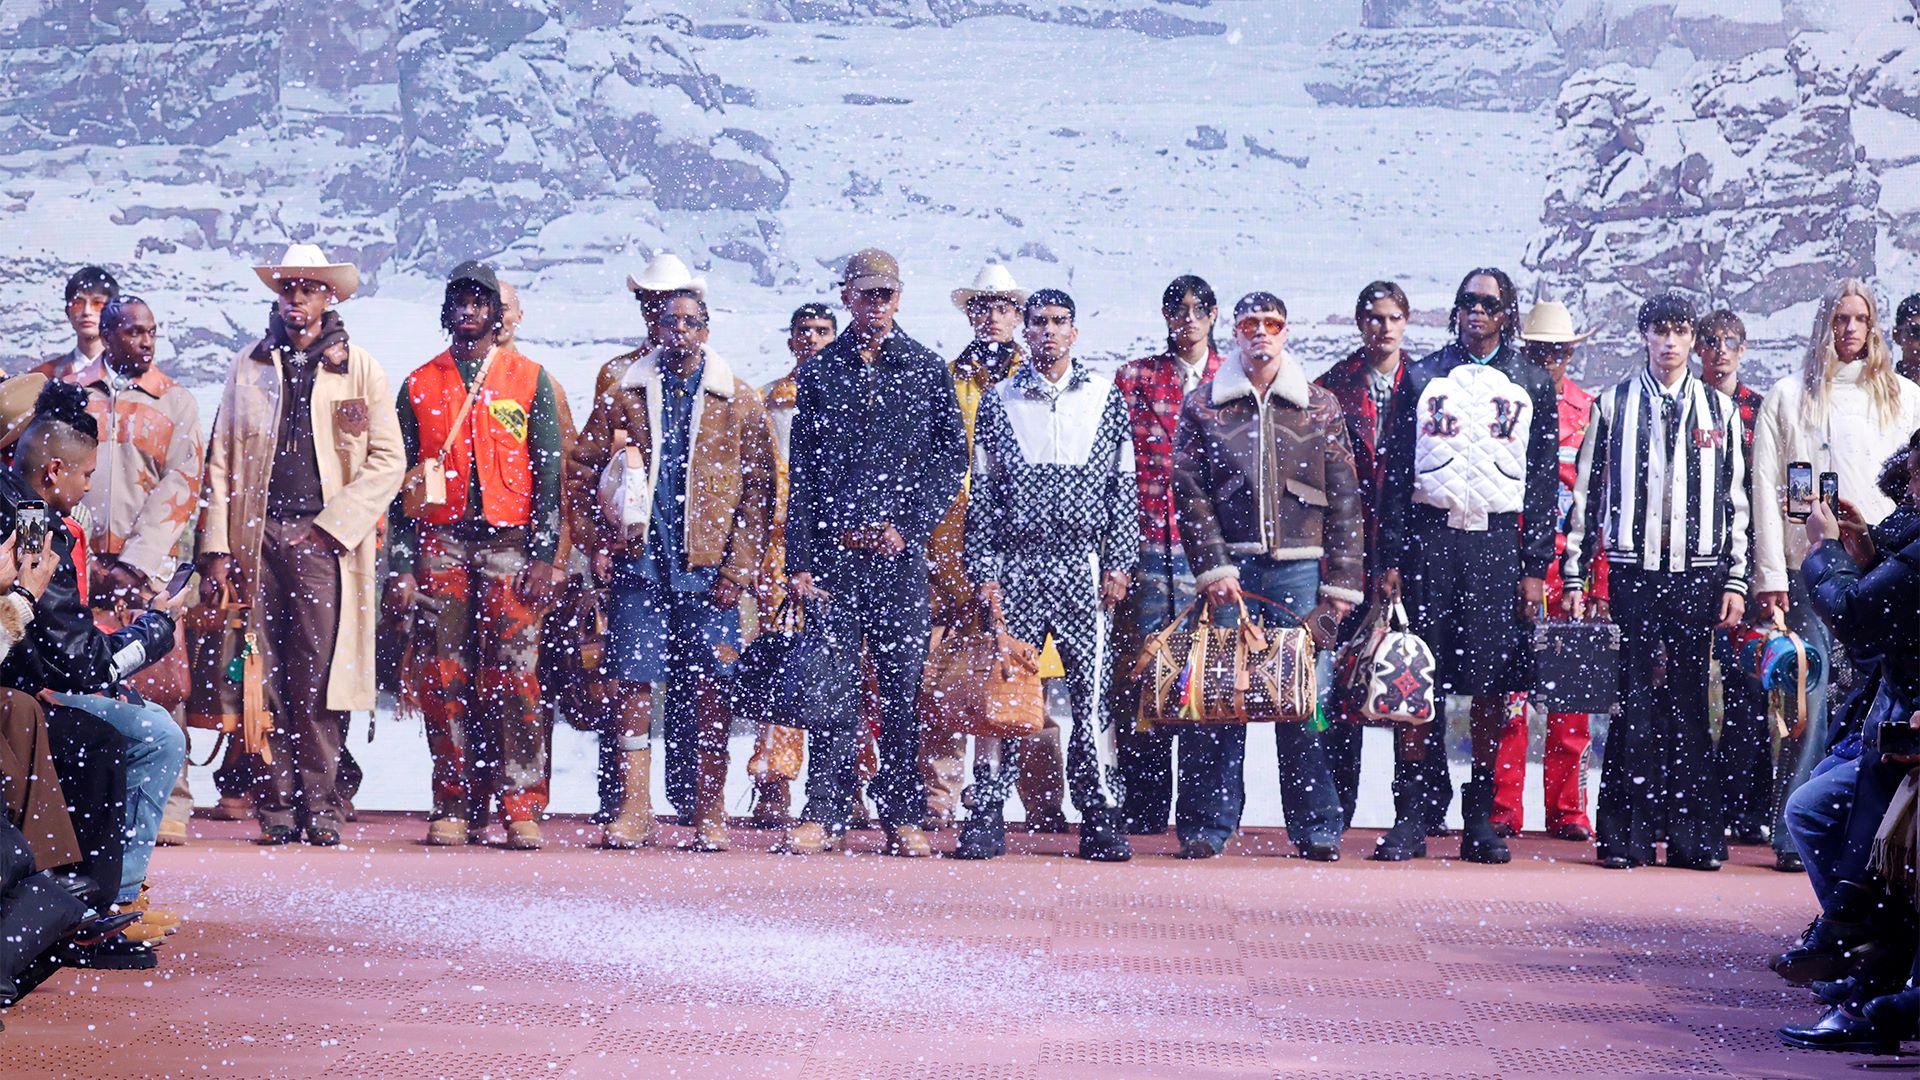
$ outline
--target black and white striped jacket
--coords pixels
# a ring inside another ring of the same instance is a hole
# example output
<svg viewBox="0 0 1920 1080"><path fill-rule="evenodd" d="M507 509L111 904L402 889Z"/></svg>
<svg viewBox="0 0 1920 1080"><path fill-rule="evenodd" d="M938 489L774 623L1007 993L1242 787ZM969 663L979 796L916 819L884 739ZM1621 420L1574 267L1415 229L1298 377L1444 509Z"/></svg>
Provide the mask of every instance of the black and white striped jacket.
<svg viewBox="0 0 1920 1080"><path fill-rule="evenodd" d="M1662 387L1645 366L1637 374L1597 395L1579 454L1562 571L1566 582L1580 582L1597 543L1602 543L1611 565L1667 572L1720 568L1727 572L1726 591L1747 593L1749 517L1741 418L1733 400L1688 372L1674 395L1677 424L1660 423L1666 408ZM1663 427L1667 438L1665 483L1655 487L1659 448L1653 440Z"/></svg>

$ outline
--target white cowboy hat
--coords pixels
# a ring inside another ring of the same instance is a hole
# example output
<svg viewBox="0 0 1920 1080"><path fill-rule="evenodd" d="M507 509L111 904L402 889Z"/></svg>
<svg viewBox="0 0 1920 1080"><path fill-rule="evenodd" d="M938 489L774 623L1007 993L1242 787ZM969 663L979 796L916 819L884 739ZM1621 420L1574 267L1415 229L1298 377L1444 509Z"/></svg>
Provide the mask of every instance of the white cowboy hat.
<svg viewBox="0 0 1920 1080"><path fill-rule="evenodd" d="M1570 313L1563 304L1553 301L1540 301L1533 305L1524 318L1519 335L1525 341L1541 343L1558 343L1577 344L1590 338L1593 332L1575 333Z"/></svg>
<svg viewBox="0 0 1920 1080"><path fill-rule="evenodd" d="M310 244L290 244L279 264L254 267L255 273L266 286L277 294L284 280L312 280L329 287L339 303L348 299L358 290L360 279L357 267L348 263L329 263L318 246Z"/></svg>
<svg viewBox="0 0 1920 1080"><path fill-rule="evenodd" d="M1011 298L1016 305L1024 303L1029 293L1018 288L1010 272L1002 264L988 263L977 274L972 287L952 290L951 297L955 306L965 314L969 302L977 296L1005 296Z"/></svg>
<svg viewBox="0 0 1920 1080"><path fill-rule="evenodd" d="M673 253L663 252L652 259L637 277L630 274L625 281L630 292L651 292L662 293L680 290L690 290L704 297L706 282L704 277L694 277L684 262Z"/></svg>

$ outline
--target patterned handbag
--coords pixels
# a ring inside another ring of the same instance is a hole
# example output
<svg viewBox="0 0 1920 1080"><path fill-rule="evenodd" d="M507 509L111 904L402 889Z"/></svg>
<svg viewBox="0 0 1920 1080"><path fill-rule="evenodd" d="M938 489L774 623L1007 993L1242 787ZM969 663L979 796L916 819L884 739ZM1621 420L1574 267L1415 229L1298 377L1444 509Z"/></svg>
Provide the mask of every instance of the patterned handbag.
<svg viewBox="0 0 1920 1080"><path fill-rule="evenodd" d="M1141 718L1155 725L1191 723L1240 723L1312 720L1316 714L1315 647L1310 632L1303 628L1265 628L1252 618L1243 599L1238 605L1239 623L1234 628L1214 626L1209 606L1200 600L1190 604L1171 624L1148 639L1133 669L1133 677L1141 682ZM1187 619L1198 608L1198 618L1190 628Z"/></svg>
<svg viewBox="0 0 1920 1080"><path fill-rule="evenodd" d="M1408 619L1401 601L1396 597L1380 619L1384 632L1368 636L1373 646L1366 665L1367 683L1361 709L1368 720L1417 725L1431 722L1435 715L1435 658L1428 644L1408 628Z"/></svg>

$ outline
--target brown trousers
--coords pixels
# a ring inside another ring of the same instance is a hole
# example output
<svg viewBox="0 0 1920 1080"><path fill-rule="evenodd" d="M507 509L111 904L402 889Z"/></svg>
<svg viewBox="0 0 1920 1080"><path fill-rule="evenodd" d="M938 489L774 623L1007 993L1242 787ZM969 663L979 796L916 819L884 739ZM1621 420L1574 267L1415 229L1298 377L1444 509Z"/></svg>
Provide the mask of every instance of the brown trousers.
<svg viewBox="0 0 1920 1080"><path fill-rule="evenodd" d="M273 764L251 763L258 780L256 814L263 825L339 827L340 812L337 786L346 716L324 706L339 620L340 578L337 556L315 539L303 544L291 540L305 523L267 522L262 541L256 618L268 701L276 726L269 738Z"/></svg>
<svg viewBox="0 0 1920 1080"><path fill-rule="evenodd" d="M22 833L39 869L48 869L79 862L82 856L50 752L44 712L35 698L12 689L0 690L0 796L4 801L8 818Z"/></svg>

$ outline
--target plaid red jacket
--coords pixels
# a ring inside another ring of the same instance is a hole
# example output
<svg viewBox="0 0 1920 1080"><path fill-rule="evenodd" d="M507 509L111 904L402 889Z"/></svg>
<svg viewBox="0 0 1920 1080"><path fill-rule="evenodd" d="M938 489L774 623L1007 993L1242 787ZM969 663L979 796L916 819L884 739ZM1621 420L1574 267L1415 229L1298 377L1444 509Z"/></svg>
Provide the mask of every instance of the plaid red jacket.
<svg viewBox="0 0 1920 1080"><path fill-rule="evenodd" d="M1128 410L1139 489L1139 521L1142 544L1169 545L1179 539L1171 482L1173 439L1184 398L1178 358L1169 351L1123 364L1115 378ZM1200 382L1212 379L1221 364L1221 355L1211 350Z"/></svg>

